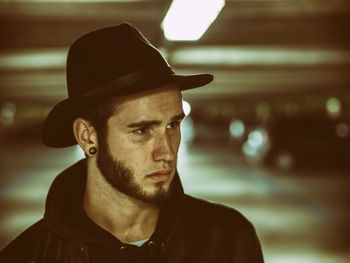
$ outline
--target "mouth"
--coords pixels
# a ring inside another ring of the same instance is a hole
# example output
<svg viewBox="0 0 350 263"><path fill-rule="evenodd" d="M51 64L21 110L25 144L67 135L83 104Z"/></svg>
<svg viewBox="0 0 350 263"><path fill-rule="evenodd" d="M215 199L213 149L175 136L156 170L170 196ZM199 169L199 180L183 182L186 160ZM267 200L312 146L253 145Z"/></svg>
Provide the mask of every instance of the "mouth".
<svg viewBox="0 0 350 263"><path fill-rule="evenodd" d="M160 170L158 171L157 171L151 174L147 175L147 178L149 178L156 181L161 182L165 181L171 176L171 172L173 171L169 170Z"/></svg>

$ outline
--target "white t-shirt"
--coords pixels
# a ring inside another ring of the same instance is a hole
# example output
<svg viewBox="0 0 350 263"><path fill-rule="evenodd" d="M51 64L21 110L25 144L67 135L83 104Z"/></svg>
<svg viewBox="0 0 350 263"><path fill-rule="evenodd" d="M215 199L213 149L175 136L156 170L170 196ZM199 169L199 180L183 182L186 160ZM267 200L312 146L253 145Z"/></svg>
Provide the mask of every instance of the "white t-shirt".
<svg viewBox="0 0 350 263"><path fill-rule="evenodd" d="M142 240L129 243L129 244L134 245L140 247L149 240L148 238L143 240Z"/></svg>

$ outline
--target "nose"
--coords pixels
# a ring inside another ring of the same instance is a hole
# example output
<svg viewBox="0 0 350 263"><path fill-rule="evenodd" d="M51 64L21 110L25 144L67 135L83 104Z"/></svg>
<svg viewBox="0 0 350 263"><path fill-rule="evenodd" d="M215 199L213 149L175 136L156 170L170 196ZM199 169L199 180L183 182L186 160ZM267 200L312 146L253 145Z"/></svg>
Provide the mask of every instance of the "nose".
<svg viewBox="0 0 350 263"><path fill-rule="evenodd" d="M165 133L160 135L156 138L153 153L153 159L156 161L172 162L175 158L175 155L174 150L169 137L168 134Z"/></svg>

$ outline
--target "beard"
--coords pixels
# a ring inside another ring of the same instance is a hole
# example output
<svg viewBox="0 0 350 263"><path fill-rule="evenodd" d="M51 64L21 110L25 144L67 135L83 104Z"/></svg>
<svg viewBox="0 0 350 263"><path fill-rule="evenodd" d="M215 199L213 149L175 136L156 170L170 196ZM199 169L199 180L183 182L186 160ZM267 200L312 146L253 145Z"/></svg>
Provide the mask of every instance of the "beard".
<svg viewBox="0 0 350 263"><path fill-rule="evenodd" d="M154 187L154 191L150 193L144 190L140 184L135 181L135 177L131 169L122 162L114 159L112 155L106 142L106 139L102 138L99 143L99 149L97 153L97 166L108 183L114 188L120 192L125 194L140 201L148 203L152 203L160 205L167 199L171 192L173 181L170 185L167 189L164 182L159 182L155 183Z"/></svg>

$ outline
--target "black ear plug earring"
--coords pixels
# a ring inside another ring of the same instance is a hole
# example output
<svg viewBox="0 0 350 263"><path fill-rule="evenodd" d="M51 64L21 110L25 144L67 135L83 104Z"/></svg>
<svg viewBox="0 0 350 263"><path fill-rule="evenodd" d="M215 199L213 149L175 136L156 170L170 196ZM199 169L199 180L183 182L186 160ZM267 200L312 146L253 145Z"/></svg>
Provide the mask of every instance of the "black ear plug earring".
<svg viewBox="0 0 350 263"><path fill-rule="evenodd" d="M96 147L93 147L89 148L89 152L92 156L93 155L97 153L97 148Z"/></svg>

